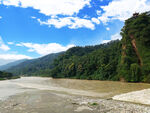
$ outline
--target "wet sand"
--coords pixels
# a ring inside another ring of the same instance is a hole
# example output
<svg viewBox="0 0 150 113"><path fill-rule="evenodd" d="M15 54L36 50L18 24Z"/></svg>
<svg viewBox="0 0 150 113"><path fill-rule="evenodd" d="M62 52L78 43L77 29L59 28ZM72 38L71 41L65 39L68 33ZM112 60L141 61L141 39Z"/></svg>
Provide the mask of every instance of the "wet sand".
<svg viewBox="0 0 150 113"><path fill-rule="evenodd" d="M150 84L137 84L125 83L105 81L96 81L80 80L60 79L56 79L36 77L23 77L23 78L15 80L5 81L0 82L0 98L1 96L0 105L0 113L150 113L150 106L143 105L113 100L110 98L118 94L123 94L121 93L127 92L150 88ZM8 95L3 95L6 94Z"/></svg>

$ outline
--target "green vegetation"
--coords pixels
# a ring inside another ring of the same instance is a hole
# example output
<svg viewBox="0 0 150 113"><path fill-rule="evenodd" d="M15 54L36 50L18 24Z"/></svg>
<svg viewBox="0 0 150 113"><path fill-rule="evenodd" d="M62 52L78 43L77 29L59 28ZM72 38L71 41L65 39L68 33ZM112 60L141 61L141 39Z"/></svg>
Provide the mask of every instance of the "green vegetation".
<svg viewBox="0 0 150 113"><path fill-rule="evenodd" d="M122 30L121 34L123 39L122 40L122 47L123 45L122 51L121 62L120 62L118 74L127 81L133 82L137 82L141 81L146 82L150 82L150 15L147 14L149 13L143 13L137 17L133 17L127 20L126 20L124 28Z"/></svg>
<svg viewBox="0 0 150 113"><path fill-rule="evenodd" d="M87 103L91 106L97 106L99 104L95 102L93 103Z"/></svg>
<svg viewBox="0 0 150 113"><path fill-rule="evenodd" d="M13 74L12 73L4 72L0 71L0 80L13 79L20 78L17 76L13 76Z"/></svg>
<svg viewBox="0 0 150 113"><path fill-rule="evenodd" d="M63 54L63 52L60 53L50 54L43 57L37 59L27 60L21 63L6 70L8 72L10 72L14 74L15 75L19 75L34 76L49 76L50 71L53 67L52 62L53 64L53 60L59 56L61 54Z"/></svg>
<svg viewBox="0 0 150 113"><path fill-rule="evenodd" d="M120 41L114 41L106 44L100 45L98 49L93 49L93 51L89 51L86 47L81 49L77 48L73 48L69 50L64 54L58 58L54 61L54 67L51 72L51 76L55 78L59 78L63 77L68 78L91 79L102 80L121 80L131 82L139 82L141 81L146 82L150 82L150 15L147 14L149 13L144 13L136 17L132 17L129 19L125 21L125 25L122 30L121 34L122 36L122 40Z"/></svg>
<svg viewBox="0 0 150 113"><path fill-rule="evenodd" d="M9 71L19 75L35 75L50 76L56 78L75 78L79 79L98 80L118 80L132 82L150 82L150 17L149 13L143 13L136 17L132 17L125 21L125 25L122 29L121 33L122 37L121 41L118 40L109 42L110 43L93 46L79 47L74 47L63 53L53 54L37 59L24 62L8 70Z"/></svg>
<svg viewBox="0 0 150 113"><path fill-rule="evenodd" d="M120 54L121 51L119 50L121 49L120 42L118 41L115 41L97 46L91 46L80 48L82 47L76 47L69 49L69 50L54 61L54 67L51 72L51 76L55 78L63 78L61 77L70 78L87 79L92 80L90 79L99 80L116 80L115 75L117 75L116 69L117 70L118 61Z"/></svg>

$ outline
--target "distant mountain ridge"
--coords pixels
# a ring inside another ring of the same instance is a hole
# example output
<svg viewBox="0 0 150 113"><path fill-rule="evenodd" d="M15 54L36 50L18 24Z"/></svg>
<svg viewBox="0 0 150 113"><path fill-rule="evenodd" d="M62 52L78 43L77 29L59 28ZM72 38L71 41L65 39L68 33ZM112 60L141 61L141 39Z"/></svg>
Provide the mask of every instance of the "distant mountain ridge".
<svg viewBox="0 0 150 113"><path fill-rule="evenodd" d="M0 70L6 70L21 63L27 60L28 59L21 59L23 60L18 60L4 65L0 66Z"/></svg>
<svg viewBox="0 0 150 113"><path fill-rule="evenodd" d="M49 74L49 68L50 70L53 66L52 64L54 59L58 57L60 55L64 53L62 52L58 53L54 53L47 55L46 56L35 59L27 60L23 62L18 64L18 65L13 66L5 70L8 72L10 72L14 74L15 75L26 75L30 76L32 75L37 76L41 75L45 76L44 75L46 76L48 72Z"/></svg>

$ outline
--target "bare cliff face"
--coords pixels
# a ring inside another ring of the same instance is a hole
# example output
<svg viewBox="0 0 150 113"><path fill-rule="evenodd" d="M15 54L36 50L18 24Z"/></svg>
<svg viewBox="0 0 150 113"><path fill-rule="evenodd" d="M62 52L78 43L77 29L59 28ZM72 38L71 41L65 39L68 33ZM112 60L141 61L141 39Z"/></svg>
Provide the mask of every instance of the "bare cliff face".
<svg viewBox="0 0 150 113"><path fill-rule="evenodd" d="M138 59L138 63L141 67L143 64L143 62L138 50L136 42L136 40L133 35L130 35L131 41L132 46L134 51L135 52Z"/></svg>

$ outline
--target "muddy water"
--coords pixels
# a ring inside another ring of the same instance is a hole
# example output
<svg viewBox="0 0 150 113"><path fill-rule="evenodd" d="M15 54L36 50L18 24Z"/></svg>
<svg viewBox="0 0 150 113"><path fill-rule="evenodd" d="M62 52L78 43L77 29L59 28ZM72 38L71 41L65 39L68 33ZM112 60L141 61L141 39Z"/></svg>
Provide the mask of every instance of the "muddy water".
<svg viewBox="0 0 150 113"><path fill-rule="evenodd" d="M48 82L52 84L57 87L61 87L60 86L65 88L72 89L83 90L89 92L94 92L100 94L99 96L103 98L108 98L113 96L116 95L129 92L134 91L150 88L150 84L140 83L127 83L123 82L109 81L101 81L93 80L91 81L87 80L83 80L67 79L50 79ZM93 96L95 96L94 94Z"/></svg>
<svg viewBox="0 0 150 113"><path fill-rule="evenodd" d="M150 84L138 83L125 83L121 82L105 81L98 81L92 80L94 81L84 80L66 79L54 79L50 78L34 77L22 77L22 78L14 80L2 81L0 81L0 98L2 98L6 96L14 95L16 93L20 93L26 91L35 89L38 90L47 90L61 92L71 94L88 96L104 98L109 98L116 95L133 91L145 89L150 88Z"/></svg>

